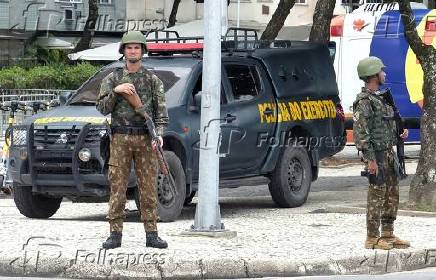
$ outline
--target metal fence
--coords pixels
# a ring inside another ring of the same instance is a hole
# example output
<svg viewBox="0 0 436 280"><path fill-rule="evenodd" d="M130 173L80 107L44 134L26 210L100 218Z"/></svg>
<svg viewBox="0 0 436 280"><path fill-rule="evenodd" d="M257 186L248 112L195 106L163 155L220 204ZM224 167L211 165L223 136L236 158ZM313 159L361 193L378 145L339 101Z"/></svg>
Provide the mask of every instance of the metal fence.
<svg viewBox="0 0 436 280"><path fill-rule="evenodd" d="M70 91L60 90L34 89L0 89L0 103L4 105L4 102L13 101L22 101L26 102L39 101L44 101L48 102L54 100L58 100L60 95ZM5 130L7 129L10 112L1 110L0 113L0 141L2 141L4 137ZM32 111L24 111L18 110L15 114L14 124L20 124L28 116L32 115Z"/></svg>
<svg viewBox="0 0 436 280"><path fill-rule="evenodd" d="M6 57L2 56L1 58L0 56L0 67L9 67L16 66L28 68L28 67L32 67L38 65L38 60L35 58L14 58Z"/></svg>

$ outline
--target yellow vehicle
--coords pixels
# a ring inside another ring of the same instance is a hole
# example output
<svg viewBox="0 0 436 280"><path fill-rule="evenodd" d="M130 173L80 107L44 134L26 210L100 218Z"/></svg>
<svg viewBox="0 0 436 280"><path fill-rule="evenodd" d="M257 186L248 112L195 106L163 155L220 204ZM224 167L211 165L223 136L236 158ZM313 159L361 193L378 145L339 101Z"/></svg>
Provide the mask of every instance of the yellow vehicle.
<svg viewBox="0 0 436 280"><path fill-rule="evenodd" d="M38 112L40 109L45 110L50 105L44 102L38 101L32 101L28 102L22 101L5 101L0 104L0 110L9 112L8 122L8 126L5 132L5 136L4 143L2 147L2 151L0 167L0 190L6 194L11 194L12 186L12 181L8 175L9 155L9 149L11 142L11 129L15 122L15 116L17 111L32 111L33 114Z"/></svg>

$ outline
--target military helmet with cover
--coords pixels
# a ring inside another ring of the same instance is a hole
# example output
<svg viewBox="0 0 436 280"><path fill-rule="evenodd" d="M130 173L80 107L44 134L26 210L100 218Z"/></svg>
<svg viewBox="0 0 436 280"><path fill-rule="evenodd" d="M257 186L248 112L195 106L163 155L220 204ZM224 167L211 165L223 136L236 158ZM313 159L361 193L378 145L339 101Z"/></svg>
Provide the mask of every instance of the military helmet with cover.
<svg viewBox="0 0 436 280"><path fill-rule="evenodd" d="M382 61L382 60L377 57L373 56L370 56L359 61L357 68L358 75L360 79L367 77L373 76L379 73L385 66Z"/></svg>
<svg viewBox="0 0 436 280"><path fill-rule="evenodd" d="M121 40L119 48L119 53L122 54L123 54L124 48L125 45L131 43L136 43L141 44L145 52L147 49L145 36L140 31L132 30L133 31L128 31L128 32L124 34Z"/></svg>

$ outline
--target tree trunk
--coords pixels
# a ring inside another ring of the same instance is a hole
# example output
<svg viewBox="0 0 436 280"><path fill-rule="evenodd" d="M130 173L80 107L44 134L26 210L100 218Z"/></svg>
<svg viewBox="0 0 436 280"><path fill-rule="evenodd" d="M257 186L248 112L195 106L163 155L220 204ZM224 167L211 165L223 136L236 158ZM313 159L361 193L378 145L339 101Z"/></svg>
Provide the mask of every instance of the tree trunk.
<svg viewBox="0 0 436 280"><path fill-rule="evenodd" d="M313 23L308 41L315 42L324 44L328 44L330 37L330 28L331 20L333 16L333 12L335 5L335 0L318 0L315 9L313 19Z"/></svg>
<svg viewBox="0 0 436 280"><path fill-rule="evenodd" d="M294 5L295 4L295 0L280 0L279 4L267 26L260 39L260 40L270 42L274 40L283 26L286 19L289 14L291 9Z"/></svg>
<svg viewBox="0 0 436 280"><path fill-rule="evenodd" d="M182 0L174 0L174 1L170 16L169 17L169 21L167 27L168 28L174 26L176 23L176 18L179 5L181 1Z"/></svg>
<svg viewBox="0 0 436 280"><path fill-rule="evenodd" d="M92 39L94 35L96 23L98 18L98 9L97 0L88 0L89 13L88 16L83 32L82 36L79 41L76 45L73 51L73 52L77 52L91 48Z"/></svg>
<svg viewBox="0 0 436 280"><path fill-rule="evenodd" d="M421 65L424 75L423 93L424 97L424 105L421 120L421 128L420 132L421 144L420 158L418 164L415 176L410 185L409 200L409 204L413 207L423 203L426 207L431 205L436 187L436 49L431 45L427 45L423 43L416 30L416 26L410 5L409 0L400 0L399 3L400 12L405 29L405 35L409 44Z"/></svg>

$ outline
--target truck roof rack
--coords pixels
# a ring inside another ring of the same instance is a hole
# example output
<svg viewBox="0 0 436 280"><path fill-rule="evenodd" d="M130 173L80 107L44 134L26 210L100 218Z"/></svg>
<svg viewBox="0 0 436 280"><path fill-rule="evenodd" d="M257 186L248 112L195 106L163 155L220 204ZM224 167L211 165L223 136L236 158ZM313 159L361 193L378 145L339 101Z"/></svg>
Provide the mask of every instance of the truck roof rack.
<svg viewBox="0 0 436 280"><path fill-rule="evenodd" d="M191 53L195 51L203 51L203 37L180 37L177 31L162 30L164 31L153 31L147 32L146 36L148 55L166 55L186 53Z"/></svg>
<svg viewBox="0 0 436 280"><path fill-rule="evenodd" d="M189 53L197 54L203 52L204 42L204 37L197 36L195 37L180 37L177 31L164 30L162 31L150 31L146 33L146 37L148 53L149 56L162 55L184 54ZM232 27L227 30L226 35L222 37L222 50L226 52L241 52L250 53L260 48L290 48L296 43L289 40L262 41L258 39L257 29L247 28L236 28Z"/></svg>
<svg viewBox="0 0 436 280"><path fill-rule="evenodd" d="M244 28L234 28L232 27L227 30L226 34L223 38L222 47L227 50L232 52L235 51L253 51L258 45L258 37L256 29Z"/></svg>

